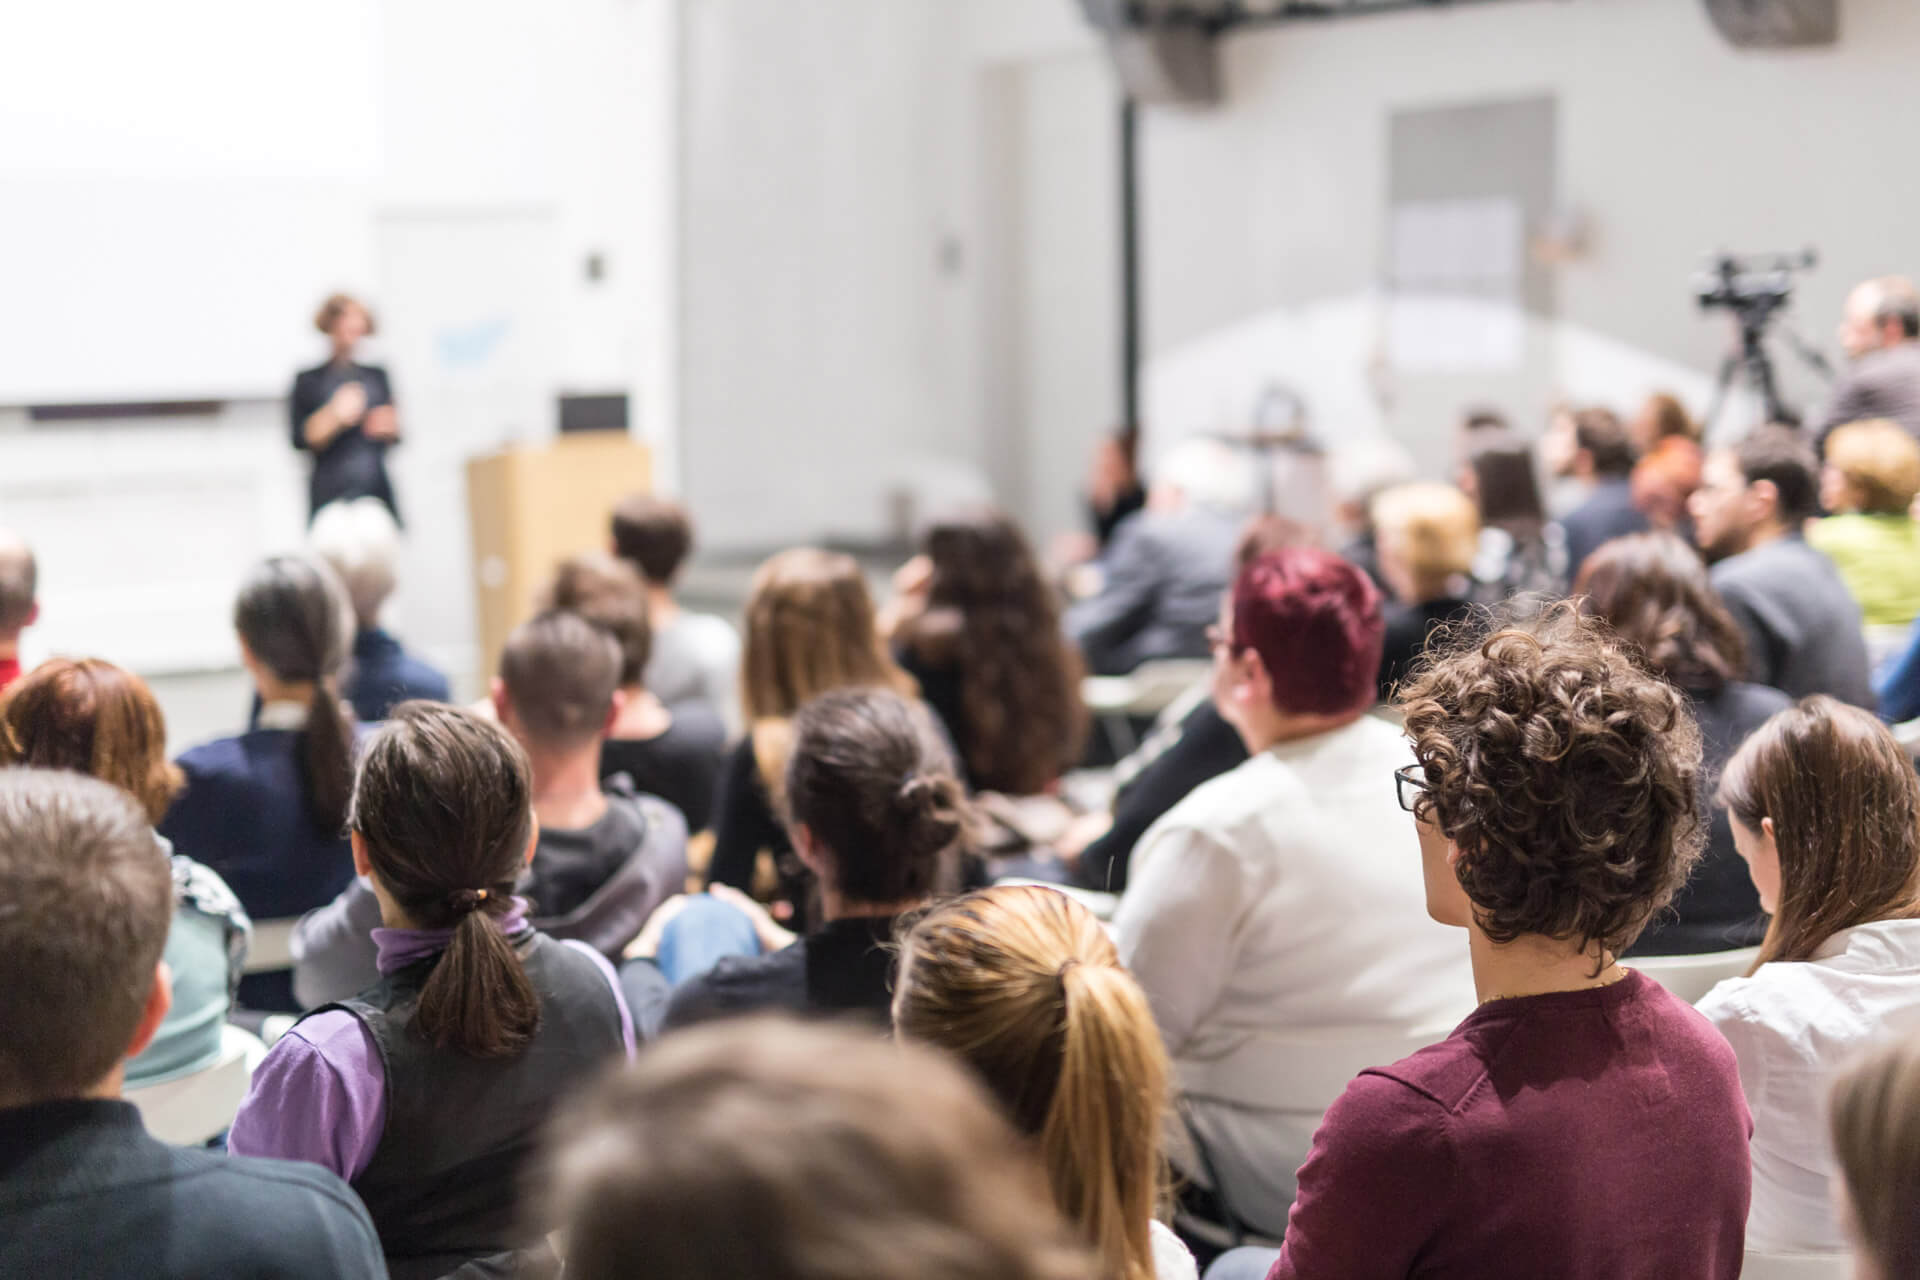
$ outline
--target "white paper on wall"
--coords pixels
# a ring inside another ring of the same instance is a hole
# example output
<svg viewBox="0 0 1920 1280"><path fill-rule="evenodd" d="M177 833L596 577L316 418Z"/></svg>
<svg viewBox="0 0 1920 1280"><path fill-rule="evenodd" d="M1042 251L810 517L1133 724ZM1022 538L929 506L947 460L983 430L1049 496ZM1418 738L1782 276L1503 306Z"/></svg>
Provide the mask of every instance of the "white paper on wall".
<svg viewBox="0 0 1920 1280"><path fill-rule="evenodd" d="M1391 215L1387 352L1392 366L1405 372L1438 373L1501 371L1518 368L1523 358L1525 321L1521 290L1524 261L1524 219L1518 202L1509 198L1409 201L1395 207Z"/></svg>

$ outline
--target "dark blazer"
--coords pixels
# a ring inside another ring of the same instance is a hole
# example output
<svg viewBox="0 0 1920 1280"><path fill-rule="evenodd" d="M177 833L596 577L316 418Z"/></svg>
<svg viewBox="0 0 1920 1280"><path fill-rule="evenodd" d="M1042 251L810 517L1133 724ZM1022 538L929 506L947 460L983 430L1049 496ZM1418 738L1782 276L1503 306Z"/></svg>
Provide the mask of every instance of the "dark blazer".
<svg viewBox="0 0 1920 1280"><path fill-rule="evenodd" d="M73 1099L0 1111L0 1274L9 1277L86 1277L90 1280L195 1280L214 1276L381 1280L388 1272L368 1214L357 1197L336 1176L318 1166L167 1146L147 1134L135 1106L123 1101Z"/></svg>
<svg viewBox="0 0 1920 1280"><path fill-rule="evenodd" d="M339 432L315 455L309 486L310 516L330 502L368 496L379 498L399 520L399 512L384 460L392 442L372 440L358 423ZM303 435L306 420L326 403L340 386L352 380L364 385L368 410L394 404L391 382L384 368L357 364L341 366L329 362L298 373L289 396L291 442L296 450L312 452Z"/></svg>
<svg viewBox="0 0 1920 1280"><path fill-rule="evenodd" d="M320 831L309 814L306 786L297 751L300 733L282 729L256 729L235 737L217 740L188 750L177 761L186 776L186 785L156 829L181 853L219 872L255 922L294 917L333 901L355 877L346 833ZM241 980L240 1002L250 1009L296 1012L289 971L249 975Z"/></svg>
<svg viewBox="0 0 1920 1280"><path fill-rule="evenodd" d="M1207 657L1206 627L1218 617L1221 596L1231 580L1237 531L1232 519L1203 509L1191 508L1177 512L1142 511L1121 522L1101 560L1105 580L1099 593L1070 607L1065 618L1065 630L1080 648L1093 674L1125 674L1149 659Z"/></svg>
<svg viewBox="0 0 1920 1280"><path fill-rule="evenodd" d="M1819 444L1823 453L1827 436L1838 426L1863 419L1890 418L1920 437L1920 342L1909 341L1872 351L1857 359L1839 378L1819 433Z"/></svg>
<svg viewBox="0 0 1920 1280"><path fill-rule="evenodd" d="M450 698L449 680L433 666L406 652L395 637L383 629L376 627L358 631L353 646L352 661L343 684L343 692L361 722L372 723L387 719L393 707L412 698L446 703Z"/></svg>
<svg viewBox="0 0 1920 1280"><path fill-rule="evenodd" d="M1583 503L1558 522L1564 535L1566 556L1566 571L1569 578L1575 578L1588 555L1604 543L1614 538L1646 531L1651 527L1647 517L1634 505L1630 477L1603 478Z"/></svg>
<svg viewBox="0 0 1920 1280"><path fill-rule="evenodd" d="M1178 739L1143 769L1116 796L1110 830L1085 848L1075 869L1074 880L1084 887L1118 893L1126 888L1132 850L1151 825L1201 784L1234 768L1249 757L1242 739L1209 700L1194 708L1180 724Z"/></svg>

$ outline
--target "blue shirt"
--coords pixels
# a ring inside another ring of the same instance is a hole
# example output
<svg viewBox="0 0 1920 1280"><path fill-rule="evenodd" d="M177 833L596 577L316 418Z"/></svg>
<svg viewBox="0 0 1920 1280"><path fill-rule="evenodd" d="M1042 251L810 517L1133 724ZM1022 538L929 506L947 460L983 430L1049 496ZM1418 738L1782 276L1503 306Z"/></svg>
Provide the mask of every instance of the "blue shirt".
<svg viewBox="0 0 1920 1280"><path fill-rule="evenodd" d="M414 698L447 703L451 697L448 678L427 663L407 653L393 635L378 626L359 630L354 641L351 664L343 684L343 692L360 721L370 723L386 720L395 705Z"/></svg>

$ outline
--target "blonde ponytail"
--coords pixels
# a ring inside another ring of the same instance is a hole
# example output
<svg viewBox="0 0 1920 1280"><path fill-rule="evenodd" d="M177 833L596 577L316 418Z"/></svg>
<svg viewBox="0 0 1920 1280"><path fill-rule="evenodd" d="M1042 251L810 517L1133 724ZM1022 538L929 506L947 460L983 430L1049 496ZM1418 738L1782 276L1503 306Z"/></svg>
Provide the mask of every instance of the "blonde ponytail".
<svg viewBox="0 0 1920 1280"><path fill-rule="evenodd" d="M968 1061L980 1073L1019 1127L1037 1142L1057 1204L1104 1261L1103 1274L1118 1280L1154 1280L1150 1227L1167 1183L1162 1140L1171 1069L1144 993L1120 964L1113 944L1091 912L1058 891L1030 886L1003 886L962 897L933 910L917 923L905 939L894 1012L899 1033L941 1045Z"/></svg>
<svg viewBox="0 0 1920 1280"><path fill-rule="evenodd" d="M1154 1280L1149 1223L1156 1211L1165 1174L1161 1138L1168 1086L1166 1057L1145 995L1117 961L1110 965L1069 962L1059 975L1065 1004L1059 1074L1040 1142L1061 1212L1078 1225L1106 1263L1106 1273L1124 1280Z"/></svg>

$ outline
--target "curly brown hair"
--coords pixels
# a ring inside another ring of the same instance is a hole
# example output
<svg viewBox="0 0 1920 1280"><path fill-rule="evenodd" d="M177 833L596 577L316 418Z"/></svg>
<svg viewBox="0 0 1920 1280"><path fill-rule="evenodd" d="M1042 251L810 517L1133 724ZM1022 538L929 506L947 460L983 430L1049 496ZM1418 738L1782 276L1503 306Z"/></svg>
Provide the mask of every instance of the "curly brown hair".
<svg viewBox="0 0 1920 1280"><path fill-rule="evenodd" d="M1415 812L1441 830L1459 851L1455 869L1481 930L1496 943L1536 934L1601 949L1600 960L1620 954L1683 884L1702 851L1707 831L1697 808L1701 738L1681 692L1636 664L1628 649L1566 603L1526 625L1504 628L1473 647L1442 655L1414 678L1401 696L1406 728L1427 781Z"/></svg>
<svg viewBox="0 0 1920 1280"><path fill-rule="evenodd" d="M1586 600L1585 607L1612 627L1617 636L1637 647L1653 670L1685 690L1713 695L1738 678L1747 666L1743 632L1713 588L1699 552L1670 532L1627 535L1607 542L1591 553L1581 567L1573 594Z"/></svg>
<svg viewBox="0 0 1920 1280"><path fill-rule="evenodd" d="M977 788L1024 796L1042 791L1078 759L1088 729L1088 715L1080 695L1081 661L1062 633L1059 609L1023 534L1009 518L993 510L974 510L947 517L930 526L923 543L933 569L925 609L908 623L899 637L917 658L933 666L957 668L965 730L961 745L970 782Z"/></svg>

